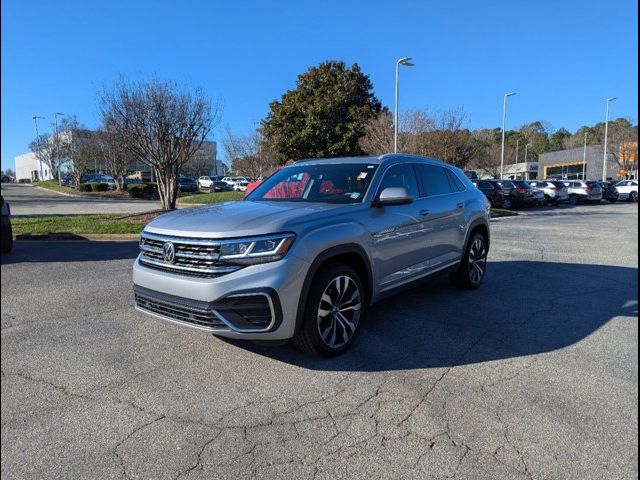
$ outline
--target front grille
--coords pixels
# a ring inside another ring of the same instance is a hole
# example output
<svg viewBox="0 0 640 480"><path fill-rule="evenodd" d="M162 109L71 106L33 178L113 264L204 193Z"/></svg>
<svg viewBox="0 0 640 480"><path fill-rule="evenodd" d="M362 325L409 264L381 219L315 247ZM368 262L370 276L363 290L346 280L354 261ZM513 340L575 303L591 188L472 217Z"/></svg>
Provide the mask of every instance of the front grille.
<svg viewBox="0 0 640 480"><path fill-rule="evenodd" d="M282 318L282 312L277 293L271 289L248 290L235 293L214 302L208 302L184 298L151 290L134 284L134 293L136 306L144 311L193 325L194 327L206 330L231 330L242 333L264 332L277 327Z"/></svg>
<svg viewBox="0 0 640 480"><path fill-rule="evenodd" d="M220 242L215 240L165 236L143 232L140 241L140 247L141 251L140 262L147 267L169 272L208 278L216 277L236 270L241 267L226 265L219 261L219 254ZM171 243L175 249L175 256L173 260L168 262L165 258L163 248L166 243Z"/></svg>
<svg viewBox="0 0 640 480"><path fill-rule="evenodd" d="M161 299L156 296L142 293L141 289L137 289L135 296L136 305L141 309L180 321L211 329L216 328L226 328L225 324L219 319L206 303L199 305L194 302L187 303L176 299L169 300L165 299Z"/></svg>

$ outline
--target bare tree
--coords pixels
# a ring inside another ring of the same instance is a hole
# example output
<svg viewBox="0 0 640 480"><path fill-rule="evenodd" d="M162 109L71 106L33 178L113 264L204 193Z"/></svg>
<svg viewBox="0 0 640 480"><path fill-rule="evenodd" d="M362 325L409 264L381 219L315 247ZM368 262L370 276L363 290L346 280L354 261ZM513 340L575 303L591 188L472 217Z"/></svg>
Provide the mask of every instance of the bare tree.
<svg viewBox="0 0 640 480"><path fill-rule="evenodd" d="M211 101L200 88L189 90L178 86L175 82L154 80L143 82L128 81L123 78L110 89L105 89L99 100L103 124L107 124L123 136L128 151L137 159L153 169L158 186L158 191L162 208L166 210L174 209L176 203L178 174L187 161L198 151L218 118L219 108L212 106Z"/></svg>
<svg viewBox="0 0 640 480"><path fill-rule="evenodd" d="M273 168L275 164L275 156L270 146L264 139L259 129L248 135L235 135L227 125L225 135L223 138L223 143L228 159L231 160L233 170L248 176L255 178L261 178L270 172Z"/></svg>
<svg viewBox="0 0 640 480"><path fill-rule="evenodd" d="M384 109L365 124L363 137L360 138L359 143L361 149L370 155L380 155L393 152L394 141L393 120L391 113L386 109ZM404 151L402 142L402 138L399 138L400 150Z"/></svg>
<svg viewBox="0 0 640 480"><path fill-rule="evenodd" d="M119 190L123 188L124 181L124 177L127 173L132 163L130 154L127 149L125 138L121 132L106 125L95 133L95 140L97 149L105 167L107 173L113 177L116 181L117 187Z"/></svg>
<svg viewBox="0 0 640 480"><path fill-rule="evenodd" d="M34 154L37 160L48 167L54 178L58 179L58 173L60 161L56 154L55 141L53 136L46 134L41 134L29 144L29 148Z"/></svg>
<svg viewBox="0 0 640 480"><path fill-rule="evenodd" d="M96 162L100 155L100 151L95 140L95 133L87 129L84 125L80 124L75 116L63 118L61 123L59 132L60 152L61 156L77 186L81 183L82 178L89 168L89 165Z"/></svg>

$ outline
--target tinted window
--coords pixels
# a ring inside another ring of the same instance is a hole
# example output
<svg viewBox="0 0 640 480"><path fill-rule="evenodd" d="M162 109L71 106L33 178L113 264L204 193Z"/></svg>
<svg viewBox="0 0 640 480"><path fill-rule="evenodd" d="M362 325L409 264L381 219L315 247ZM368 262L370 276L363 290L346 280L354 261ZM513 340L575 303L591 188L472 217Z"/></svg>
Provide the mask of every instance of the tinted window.
<svg viewBox="0 0 640 480"><path fill-rule="evenodd" d="M461 191L465 191L465 186L455 173L450 170L446 170L446 172L449 177L450 183L453 190Z"/></svg>
<svg viewBox="0 0 640 480"><path fill-rule="evenodd" d="M441 167L424 164L418 164L416 165L419 177L421 181L422 192L424 196L431 196L452 193L452 189L445 169Z"/></svg>
<svg viewBox="0 0 640 480"><path fill-rule="evenodd" d="M478 182L478 188L485 189L492 189L493 187L491 183L487 182Z"/></svg>
<svg viewBox="0 0 640 480"><path fill-rule="evenodd" d="M396 187L402 187L407 190L408 194L416 198L418 197L418 186L414 170L412 164L401 164L390 167L386 172L378 191L380 194L385 188Z"/></svg>

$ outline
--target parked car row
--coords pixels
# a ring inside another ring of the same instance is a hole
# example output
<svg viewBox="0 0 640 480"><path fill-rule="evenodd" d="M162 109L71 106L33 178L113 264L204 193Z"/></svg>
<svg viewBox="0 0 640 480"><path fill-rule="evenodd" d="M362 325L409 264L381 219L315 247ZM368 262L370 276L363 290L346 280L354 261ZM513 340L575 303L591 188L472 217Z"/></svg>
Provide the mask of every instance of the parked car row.
<svg viewBox="0 0 640 480"><path fill-rule="evenodd" d="M224 191L236 191L245 192L249 183L255 181L250 177L240 177L218 176L202 176L198 178L198 186L200 190L217 191L215 192Z"/></svg>
<svg viewBox="0 0 640 480"><path fill-rule="evenodd" d="M558 205L562 203L568 203L574 205L581 203L599 203L602 199L613 203L619 200L638 201L638 180L625 180L615 183L584 180L535 180L527 181L506 179L508 180L476 180L472 183L483 192L493 207L506 209L521 208L538 205Z"/></svg>

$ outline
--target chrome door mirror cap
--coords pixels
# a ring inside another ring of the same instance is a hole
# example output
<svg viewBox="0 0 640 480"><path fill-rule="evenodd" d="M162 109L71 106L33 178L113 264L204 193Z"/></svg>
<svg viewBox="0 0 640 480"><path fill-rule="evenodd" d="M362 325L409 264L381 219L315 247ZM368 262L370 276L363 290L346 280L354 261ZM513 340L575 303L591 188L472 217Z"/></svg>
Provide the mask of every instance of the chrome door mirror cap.
<svg viewBox="0 0 640 480"><path fill-rule="evenodd" d="M378 197L374 202L374 207L379 207L397 205L404 205L412 203L414 199L407 191L404 187L387 187L382 191Z"/></svg>

